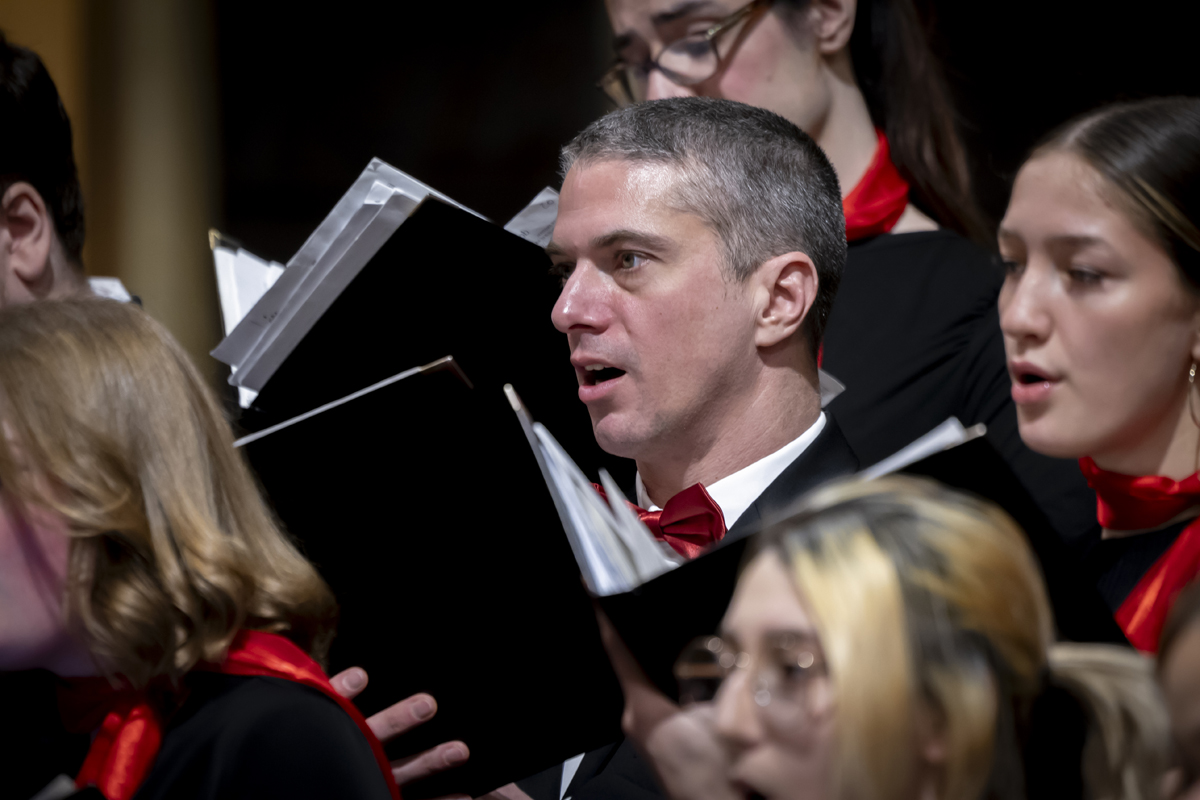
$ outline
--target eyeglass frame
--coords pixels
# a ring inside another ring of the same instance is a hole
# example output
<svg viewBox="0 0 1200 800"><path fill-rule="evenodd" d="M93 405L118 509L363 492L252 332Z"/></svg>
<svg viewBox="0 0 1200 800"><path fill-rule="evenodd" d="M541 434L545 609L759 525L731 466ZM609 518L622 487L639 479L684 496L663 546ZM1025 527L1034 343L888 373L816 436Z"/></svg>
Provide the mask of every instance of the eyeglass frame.
<svg viewBox="0 0 1200 800"><path fill-rule="evenodd" d="M726 68L728 61L721 54L716 44L717 38L730 31L740 23L760 14L770 7L774 0L752 0L745 5L700 33L682 36L664 45L656 58L648 58L639 66L644 70L647 82L651 72L656 69L677 86L694 86L710 79ZM712 72L702 78L690 79L658 64L663 54L679 43L697 36L712 49L716 64ZM627 75L631 65L618 56L616 60L595 84L620 106L635 102L633 92L629 90ZM628 102L616 97L608 86L619 86ZM726 56L732 56L733 50Z"/></svg>
<svg viewBox="0 0 1200 800"><path fill-rule="evenodd" d="M746 671L748 676L756 679L752 688L755 705L762 711L767 711L773 700L773 687L764 675L762 658L757 658L745 651L735 651L726 640L716 634L694 638L683 650L673 669L673 673L682 694L686 680L718 679L718 684L712 698L692 702L691 704L716 702L726 681L740 670ZM804 677L804 697L797 700L800 712L806 716L813 714L811 689L818 679L829 675L828 665L818 642L803 651L800 659L795 666L802 670ZM704 665L684 660L686 656L695 651L707 651L718 657L715 664ZM722 674L700 674L706 671L703 667L714 668ZM777 638L783 639L798 636L792 633L780 633ZM771 643L774 650L790 649L777 643ZM760 661L754 670L749 669L756 660ZM685 697L680 697L681 703L689 705ZM804 655L809 657L807 663L802 663ZM801 641L810 638L800 634ZM729 657L729 664L722 663Z"/></svg>

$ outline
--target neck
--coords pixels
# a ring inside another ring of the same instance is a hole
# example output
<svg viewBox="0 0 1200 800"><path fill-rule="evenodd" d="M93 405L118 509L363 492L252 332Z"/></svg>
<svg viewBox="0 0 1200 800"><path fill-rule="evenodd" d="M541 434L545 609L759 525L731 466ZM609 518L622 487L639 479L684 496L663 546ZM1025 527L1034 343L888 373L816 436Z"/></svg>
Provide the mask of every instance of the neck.
<svg viewBox="0 0 1200 800"><path fill-rule="evenodd" d="M865 99L856 82L847 47L842 49L828 60L827 78L830 90L829 110L813 137L827 155L838 176L843 198L847 196L861 179L869 167L878 145L877 135Z"/></svg>
<svg viewBox="0 0 1200 800"><path fill-rule="evenodd" d="M1099 468L1129 475L1159 475L1179 481L1200 470L1200 428L1193 419L1192 408L1197 412L1196 418L1200 418L1200 387L1188 387L1186 391L1177 393L1178 399L1167 413L1161 416L1169 422L1140 437L1136 445L1125 448L1118 448L1092 457Z"/></svg>
<svg viewBox="0 0 1200 800"><path fill-rule="evenodd" d="M728 404L717 419L711 419L676 437L683 445L673 453L657 452L652 459L637 458L637 467L647 493L656 505L662 506L675 494L696 483L708 486L775 452L794 440L815 423L821 413L818 383L815 366L811 370L811 375L789 368L768 366L762 372L755 391L748 393L739 401Z"/></svg>

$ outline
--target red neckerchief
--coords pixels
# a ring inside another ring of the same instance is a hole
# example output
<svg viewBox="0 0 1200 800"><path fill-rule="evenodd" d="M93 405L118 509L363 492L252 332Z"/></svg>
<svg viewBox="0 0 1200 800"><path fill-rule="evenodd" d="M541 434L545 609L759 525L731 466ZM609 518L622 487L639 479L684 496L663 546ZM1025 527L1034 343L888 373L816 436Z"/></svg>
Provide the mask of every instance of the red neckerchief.
<svg viewBox="0 0 1200 800"><path fill-rule="evenodd" d="M872 161L864 175L843 201L847 241L853 241L890 232L908 205L909 185L900 174L891 159L888 141L883 131L877 129L878 145Z"/></svg>
<svg viewBox="0 0 1200 800"><path fill-rule="evenodd" d="M863 176L843 201L847 242L891 232L908 204L909 185L900 174L891 159L887 137L882 130L877 129L878 145L871 163ZM818 367L823 365L823 342L818 353Z"/></svg>
<svg viewBox="0 0 1200 800"><path fill-rule="evenodd" d="M60 692L60 707L69 730L81 732L98 729L76 781L78 788L94 785L109 800L131 800L152 767L162 742L163 724L160 715L145 693L128 689L115 689L103 678L72 679ZM244 676L263 676L287 679L316 689L335 701L354 721L367 738L393 797L399 800L400 794L383 747L354 704L335 691L320 666L291 641L277 634L243 630L238 632L224 661L219 664L200 664L195 669Z"/></svg>
<svg viewBox="0 0 1200 800"><path fill-rule="evenodd" d="M1162 476L1131 476L1107 471L1097 467L1091 458L1082 458L1079 465L1089 484L1097 493L1097 516L1102 527L1112 530L1141 530L1161 527L1184 512L1200 504L1200 472L1178 482ZM1151 653L1156 652L1160 633L1170 607L1178 593L1200 573L1200 517L1183 529L1169 549L1153 564L1118 608L1115 617L1131 643L1140 650Z"/></svg>
<svg viewBox="0 0 1200 800"><path fill-rule="evenodd" d="M721 513L721 509L702 485L695 483L670 499L661 511L648 511L629 502L629 507L635 511L642 522L659 541L668 543L674 551L685 558L691 560L725 537L725 516ZM603 487L593 483L596 490L607 502L608 496Z"/></svg>

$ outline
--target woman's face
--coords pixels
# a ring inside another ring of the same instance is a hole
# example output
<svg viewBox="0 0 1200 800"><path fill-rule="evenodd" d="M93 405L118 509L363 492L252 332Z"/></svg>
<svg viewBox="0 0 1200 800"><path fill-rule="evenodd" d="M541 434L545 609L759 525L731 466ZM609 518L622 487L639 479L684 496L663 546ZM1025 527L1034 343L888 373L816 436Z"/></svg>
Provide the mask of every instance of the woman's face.
<svg viewBox="0 0 1200 800"><path fill-rule="evenodd" d="M739 667L724 681L716 696L715 729L728 754L731 782L748 792L767 798L803 798L813 800L832 797L836 704L816 629L810 615L798 595L779 556L768 552L756 557L743 572L722 625L722 638L733 648L749 655L749 662Z"/></svg>
<svg viewBox="0 0 1200 800"><path fill-rule="evenodd" d="M726 67L701 84L684 87L670 82L657 69L650 72L647 100L678 96L704 96L728 99L771 110L791 121L814 138L819 138L832 98L822 56L811 37L805 33L802 13L788 20L781 3L721 36L717 45ZM607 7L619 56L633 64L659 55L665 47L688 35L704 31L743 7L747 0L709 0L681 3L676 0L608 0Z"/></svg>
<svg viewBox="0 0 1200 800"><path fill-rule="evenodd" d="M44 508L33 506L20 509L0 486L0 671L45 668L65 677L95 674L95 669L86 649L67 631L64 604L70 541L66 521L61 515Z"/></svg>
<svg viewBox="0 0 1200 800"><path fill-rule="evenodd" d="M1127 472L1141 468L1145 452L1159 452L1168 445L1186 409L1189 365L1200 356L1200 304L1161 245L1144 234L1112 200L1105 180L1078 156L1055 151L1028 161L1019 172L999 234L999 246L1008 271L998 302L1021 437L1032 449L1050 456L1074 458L1091 455L1102 467Z"/></svg>

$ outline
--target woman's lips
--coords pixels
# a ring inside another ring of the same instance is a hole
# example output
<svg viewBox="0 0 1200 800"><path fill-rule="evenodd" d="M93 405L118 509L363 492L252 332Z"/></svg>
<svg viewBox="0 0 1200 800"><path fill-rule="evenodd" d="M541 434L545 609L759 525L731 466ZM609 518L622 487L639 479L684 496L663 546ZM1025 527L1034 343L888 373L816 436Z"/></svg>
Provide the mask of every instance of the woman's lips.
<svg viewBox="0 0 1200 800"><path fill-rule="evenodd" d="M1020 362L1010 364L1009 368L1012 381L1011 394L1014 402L1019 405L1026 405L1045 402L1059 382L1058 378L1053 377L1046 371L1032 365Z"/></svg>

